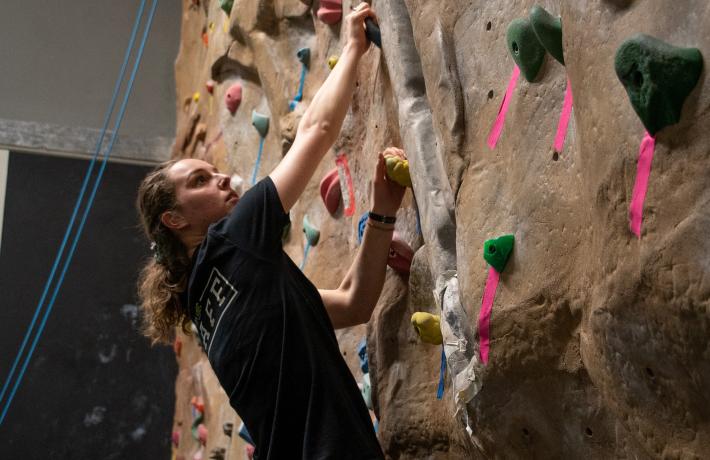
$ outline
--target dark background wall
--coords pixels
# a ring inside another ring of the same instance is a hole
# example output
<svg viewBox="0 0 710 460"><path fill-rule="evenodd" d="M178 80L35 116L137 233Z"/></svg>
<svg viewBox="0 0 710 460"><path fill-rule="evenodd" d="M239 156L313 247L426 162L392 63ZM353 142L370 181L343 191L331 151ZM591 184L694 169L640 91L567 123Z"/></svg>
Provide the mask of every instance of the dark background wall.
<svg viewBox="0 0 710 460"><path fill-rule="evenodd" d="M146 171L145 167L123 164L110 164L63 286L24 378L0 431L0 457L31 459L167 459L170 455L169 439L174 408L174 382L177 370L171 347L150 348L136 330L138 323L135 284L139 264L149 255L148 245L139 231L133 203L138 183ZM0 384L4 382L36 307L69 219L88 161L10 152L0 262Z"/></svg>

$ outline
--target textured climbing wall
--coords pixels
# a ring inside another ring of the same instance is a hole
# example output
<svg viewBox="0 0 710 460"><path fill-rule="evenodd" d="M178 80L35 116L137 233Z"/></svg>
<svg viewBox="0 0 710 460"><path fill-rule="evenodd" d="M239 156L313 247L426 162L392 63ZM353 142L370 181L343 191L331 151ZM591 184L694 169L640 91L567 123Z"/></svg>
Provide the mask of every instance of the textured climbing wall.
<svg viewBox="0 0 710 460"><path fill-rule="evenodd" d="M409 154L422 231L418 232L413 194L407 194L397 224L398 232L416 251L409 278L388 269L384 292L369 325L338 332L341 349L357 380L362 380L355 345L367 334L374 407L383 449L390 458L705 458L710 456L710 313L708 182L710 167L710 93L704 71L683 107L679 122L657 132L639 239L629 229L628 215L644 128L614 70L614 55L624 40L640 32L672 44L710 52L710 5L702 0L612 0L544 1L537 3L562 20L565 67L547 53L532 83L520 76L508 96L506 117L494 149L488 141L515 66L506 42L507 27L515 18L527 18L533 1L378 0L373 5L380 16L383 50L372 47L360 65L356 93L341 135L291 215L293 226L284 248L297 264L303 260L306 241L300 225L304 215L320 230L320 242L310 251L303 271L321 288L336 288L357 251L357 220L368 207L370 182L377 152L390 145L403 146ZM292 142L300 116L329 72L327 57L340 53L340 24L328 25L317 18L319 3L299 0L236 0L228 15L217 1L184 0L181 49L176 65L178 131L173 155L205 158L250 183L261 137L251 124L253 109L271 119L257 173L261 178L277 164ZM222 447L243 456L243 444L222 434L224 422L239 424L204 357L190 338L183 338L175 426L183 434L175 453L187 458ZM478 319L489 270L482 256L484 240L513 233L515 248L497 286L489 324L490 346L487 364L481 358ZM355 216L329 215L319 194L319 180L335 167L335 153L345 153L354 183ZM456 306L442 320L449 366L443 401L436 398L441 348L422 343L408 321L415 310L438 313L443 304ZM203 396L208 436L204 447L190 436L192 396ZM562 148L552 149L569 79L575 104ZM301 102L288 109L298 90L302 67L296 52L306 46L311 52ZM241 103L232 115L223 98L235 82L241 84ZM205 87L208 79L215 82L212 95ZM664 60L653 71L662 72Z"/></svg>

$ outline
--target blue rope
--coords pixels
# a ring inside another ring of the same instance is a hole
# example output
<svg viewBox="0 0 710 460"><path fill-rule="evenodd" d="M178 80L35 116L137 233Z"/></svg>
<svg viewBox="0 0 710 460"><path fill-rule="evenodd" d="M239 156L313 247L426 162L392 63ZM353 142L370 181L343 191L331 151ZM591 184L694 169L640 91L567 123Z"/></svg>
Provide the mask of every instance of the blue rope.
<svg viewBox="0 0 710 460"><path fill-rule="evenodd" d="M446 357L443 344L442 345L441 365L440 370L440 377L437 392L437 399L440 400L442 399L444 391L444 381L446 369Z"/></svg>
<svg viewBox="0 0 710 460"><path fill-rule="evenodd" d="M260 137L260 141L258 153L256 161L254 167L251 180L251 184L254 185L256 181L257 174L259 167L263 150L264 143L265 139L264 137Z"/></svg>
<svg viewBox="0 0 710 460"><path fill-rule="evenodd" d="M132 89L152 23L158 0L153 0L140 45L127 87L107 150L102 159L102 163L76 233L61 272L59 280L54 290L35 337L16 381L0 416L0 426L4 420L10 405L20 384L30 360L45 326L47 320L63 282L88 216L92 206L105 169L119 130ZM138 26L144 8L145 0L142 1L134 29ZM134 43L135 35L132 35L127 56L129 55ZM123 68L117 87L119 87L125 69ZM93 167L97 155L96 153L89 168ZM42 302L40 302L33 322L35 321ZM82 198L86 187L82 187L80 198ZM96 145L100 148L103 139ZM106 126L103 127L102 138L105 132ZM18 352L18 358L22 351ZM116 102L112 101L111 106ZM73 225L74 215L71 224ZM62 250L65 243L63 241ZM23 347L26 342L26 336Z"/></svg>
<svg viewBox="0 0 710 460"><path fill-rule="evenodd" d="M129 42L119 74L114 89L111 101L108 108L100 135L95 148L94 153L84 178L80 192L75 205L74 209L59 250L52 267L49 278L46 283L41 297L31 322L9 374L0 393L0 402L4 397L5 393L13 376L22 354L23 353L47 295L72 230L95 164L118 97L119 91L124 78L130 55L134 45L138 29L145 5L145 0L142 0L138 12L131 34Z"/></svg>
<svg viewBox="0 0 710 460"><path fill-rule="evenodd" d="M290 110L293 111L295 108L298 102L302 101L304 83L307 70L306 64L302 63L302 69L301 74L298 91L293 101L289 105Z"/></svg>

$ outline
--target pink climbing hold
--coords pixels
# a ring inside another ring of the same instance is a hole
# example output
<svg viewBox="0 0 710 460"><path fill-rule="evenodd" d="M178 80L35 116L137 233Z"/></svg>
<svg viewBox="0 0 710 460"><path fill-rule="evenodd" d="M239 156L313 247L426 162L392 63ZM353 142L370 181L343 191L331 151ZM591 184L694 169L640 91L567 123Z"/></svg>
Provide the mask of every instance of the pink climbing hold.
<svg viewBox="0 0 710 460"><path fill-rule="evenodd" d="M646 132L640 144L636 175L629 210L629 223L631 232L640 240L641 234L641 227L644 201L648 186L650 171L655 149L655 138Z"/></svg>
<svg viewBox="0 0 710 460"><path fill-rule="evenodd" d="M252 445L247 443L245 446L245 450L246 458L249 460L253 460L253 458L255 451L255 446Z"/></svg>
<svg viewBox="0 0 710 460"><path fill-rule="evenodd" d="M171 439L174 446L177 447L179 446L180 440L180 435L181 437L180 431L175 430L172 433Z"/></svg>
<svg viewBox="0 0 710 460"><path fill-rule="evenodd" d="M390 245L390 251L387 263L390 267L399 273L407 276L410 273L411 265L414 253L410 246L406 243L396 231Z"/></svg>
<svg viewBox="0 0 710 460"><path fill-rule="evenodd" d="M203 424L199 424L197 428L199 440L202 445L205 445L207 441L208 431L207 427Z"/></svg>
<svg viewBox="0 0 710 460"><path fill-rule="evenodd" d="M500 275L494 267L489 267L489 272L485 288L478 320L479 349L480 357L484 364L488 363L490 340L490 318L493 302L499 281Z"/></svg>
<svg viewBox="0 0 710 460"><path fill-rule="evenodd" d="M487 145L491 150L495 149L504 125L506 116L517 82L520 72L519 66L515 65L504 96L495 121L487 140Z"/></svg>
<svg viewBox="0 0 710 460"><path fill-rule="evenodd" d="M206 82L205 87L209 94L213 94L216 82L213 80L211 79Z"/></svg>
<svg viewBox="0 0 710 460"><path fill-rule="evenodd" d="M341 20L342 14L342 0L320 0L320 7L317 12L317 17L323 22L327 24L332 25L337 23Z"/></svg>
<svg viewBox="0 0 710 460"><path fill-rule="evenodd" d="M338 208L340 203L342 194L341 189L338 168L336 167L330 171L327 175L324 176L320 183L320 191L321 197L328 211L332 215L334 215Z"/></svg>
<svg viewBox="0 0 710 460"><path fill-rule="evenodd" d="M242 99L242 85L238 82L231 85L227 91L225 95L225 103L230 113L234 115L240 104Z"/></svg>

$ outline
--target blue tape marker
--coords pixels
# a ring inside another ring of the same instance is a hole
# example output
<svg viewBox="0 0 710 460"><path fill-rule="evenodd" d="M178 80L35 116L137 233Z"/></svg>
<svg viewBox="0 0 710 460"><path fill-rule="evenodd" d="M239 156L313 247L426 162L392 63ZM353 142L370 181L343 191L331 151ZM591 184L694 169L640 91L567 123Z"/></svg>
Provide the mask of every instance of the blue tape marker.
<svg viewBox="0 0 710 460"><path fill-rule="evenodd" d="M304 251L304 255L301 263L299 267L302 271L305 265L308 254L311 246L309 242L307 242Z"/></svg>
<svg viewBox="0 0 710 460"><path fill-rule="evenodd" d="M256 181L257 174L260 164L265 139L264 137L260 137L260 141L258 153L256 161L254 167L251 180L251 184L254 185Z"/></svg>
<svg viewBox="0 0 710 460"><path fill-rule="evenodd" d="M441 365L440 370L440 377L437 392L437 399L440 400L442 399L444 391L444 380L446 369L446 357L443 344L442 345Z"/></svg>

